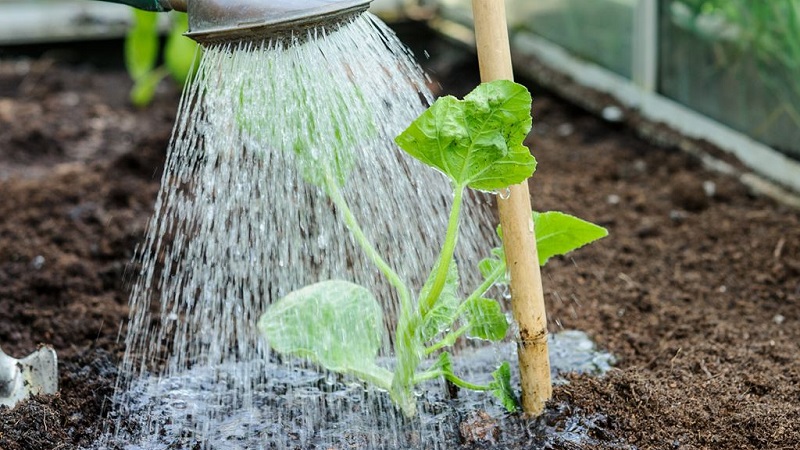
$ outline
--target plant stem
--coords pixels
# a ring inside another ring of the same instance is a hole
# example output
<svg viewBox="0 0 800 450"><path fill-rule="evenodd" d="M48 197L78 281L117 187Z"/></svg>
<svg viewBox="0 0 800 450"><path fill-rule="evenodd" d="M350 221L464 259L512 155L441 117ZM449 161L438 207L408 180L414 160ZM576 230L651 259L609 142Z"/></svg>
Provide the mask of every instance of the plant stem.
<svg viewBox="0 0 800 450"><path fill-rule="evenodd" d="M365 378L380 387L389 390L391 398L403 411L405 415L409 417L413 416L416 410L416 404L413 392L413 377L421 359L421 350L422 346L416 333L420 320L413 307L409 289L394 270L384 261L370 242L359 225L342 194L336 181L329 169L325 169L324 173L325 185L328 195L343 215L345 223L358 244L369 258L379 269L398 292L401 307L395 337L395 345L396 367L387 386L386 379L369 375Z"/></svg>
<svg viewBox="0 0 800 450"><path fill-rule="evenodd" d="M328 195L343 215L345 224L352 234L358 244L367 256L379 269L398 292L402 309L406 310L410 310L411 306L410 292L408 288L399 276L380 255L371 243L361 228L341 192L338 185L329 169L326 168L324 172L325 185Z"/></svg>
<svg viewBox="0 0 800 450"><path fill-rule="evenodd" d="M476 288L473 292L462 304L463 305L469 301L471 301L482 296L506 273L507 267L504 261L498 265L486 278L478 288Z"/></svg>
<svg viewBox="0 0 800 450"><path fill-rule="evenodd" d="M451 373L449 374L444 374L445 378L457 386L466 389L476 391L488 391L492 389L492 387L488 385L479 385L465 381Z"/></svg>
<svg viewBox="0 0 800 450"><path fill-rule="evenodd" d="M438 299L445 285L451 260L452 260L456 245L458 235L459 217L465 186L456 186L454 190L454 197L452 207L449 218L447 231L441 252L434 267L437 272L430 290L426 298L420 299L420 313L423 318L431 310Z"/></svg>
<svg viewBox="0 0 800 450"><path fill-rule="evenodd" d="M415 384L419 383L440 377L443 377L457 386L466 389L476 391L485 391L492 390L491 385L480 385L469 382L462 379L450 372L447 372L440 369L435 369L424 372L415 376L414 381Z"/></svg>
<svg viewBox="0 0 800 450"><path fill-rule="evenodd" d="M436 271L433 283L426 298L420 299L419 310L413 309L409 303L402 305L395 336L395 345L396 365L390 393L394 401L399 404L407 416L412 416L415 411L415 402L413 391L416 370L425 354L425 349L418 332L419 327L423 319L433 306L443 290L457 241L459 216L463 198L464 186L459 186L454 189L454 198L449 218L447 231L441 252L434 266Z"/></svg>
<svg viewBox="0 0 800 450"><path fill-rule="evenodd" d="M457 330L449 333L436 343L425 349L425 355L427 356L442 348L450 346L454 344L457 339L468 331L470 327L468 326L463 326Z"/></svg>
<svg viewBox="0 0 800 450"><path fill-rule="evenodd" d="M434 370L429 370L416 375L413 380L415 385L423 382L431 380L436 379L443 376L444 372L438 368Z"/></svg>

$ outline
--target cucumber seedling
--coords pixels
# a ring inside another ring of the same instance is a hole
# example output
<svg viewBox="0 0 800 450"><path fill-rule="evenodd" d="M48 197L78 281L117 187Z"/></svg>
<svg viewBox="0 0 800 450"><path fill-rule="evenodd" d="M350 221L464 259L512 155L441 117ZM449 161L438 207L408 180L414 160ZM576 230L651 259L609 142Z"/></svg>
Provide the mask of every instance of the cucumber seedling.
<svg viewBox="0 0 800 450"><path fill-rule="evenodd" d="M487 384L470 383L454 373L448 349L463 335L496 342L506 338L509 324L499 302L485 295L494 285L507 282L506 260L502 248L492 249L489 257L478 263L483 280L465 299L459 296L459 271L454 258L459 231L460 212L466 189L492 192L501 191L530 177L536 168L536 161L523 142L531 128L531 95L525 87L507 80L481 84L461 101L451 96L439 99L396 138L397 144L411 156L446 175L453 189L453 199L442 248L425 283L416 295L397 273L377 252L348 206L341 189L354 163L352 159L334 155L328 156L340 164L325 164L313 159L298 158L300 170L306 181L322 187L336 207L357 244L396 290L400 305L394 335L394 362L391 370L378 364L377 357L383 342L383 309L368 288L343 280L322 281L292 292L271 305L259 320L259 328L275 352L305 358L330 371L351 375L388 392L395 403L408 417L416 413L415 385L441 377L462 388L490 392L510 411L518 410L519 402L510 382L510 365L505 361L493 374L493 380ZM607 235L604 228L559 212L532 213L541 265L553 256L564 254Z"/></svg>

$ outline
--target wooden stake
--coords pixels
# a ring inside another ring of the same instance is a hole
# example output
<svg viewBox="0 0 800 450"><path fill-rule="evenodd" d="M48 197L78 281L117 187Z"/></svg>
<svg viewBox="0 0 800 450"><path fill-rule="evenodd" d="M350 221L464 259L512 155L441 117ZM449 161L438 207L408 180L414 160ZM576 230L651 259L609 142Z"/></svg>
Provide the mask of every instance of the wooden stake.
<svg viewBox="0 0 800 450"><path fill-rule="evenodd" d="M510 195L506 198L499 197L498 206L503 235L504 247L511 278L510 288L513 314L519 328L518 352L522 389L522 406L525 413L539 415L543 412L545 403L552 395L548 346L547 320L531 210L530 196L527 180L510 188ZM475 34L482 81L486 82L500 79L513 80L513 73L504 0L472 0L475 23Z"/></svg>

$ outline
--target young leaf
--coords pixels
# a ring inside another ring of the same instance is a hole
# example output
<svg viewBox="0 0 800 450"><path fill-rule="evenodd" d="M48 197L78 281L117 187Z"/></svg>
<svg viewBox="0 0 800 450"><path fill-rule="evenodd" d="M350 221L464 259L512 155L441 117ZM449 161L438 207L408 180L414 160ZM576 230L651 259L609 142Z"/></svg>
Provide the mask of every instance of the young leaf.
<svg viewBox="0 0 800 450"><path fill-rule="evenodd" d="M565 254L608 235L607 229L570 215L555 211L540 213L536 212L532 213L536 235L537 250L540 265L544 265L550 257Z"/></svg>
<svg viewBox="0 0 800 450"><path fill-rule="evenodd" d="M509 362L503 362L499 368L492 373L494 381L490 383L491 390L494 396L499 399L508 412L515 412L520 410L520 403L511 385L510 378L511 374Z"/></svg>
<svg viewBox="0 0 800 450"><path fill-rule="evenodd" d="M375 359L382 343L383 329L383 311L371 293L363 287L346 281L334 280L320 282L292 292L269 307L259 320L258 329L266 337L271 348L280 353L303 357L329 370L352 375L386 389L390 388L392 376L391 372L376 365Z"/></svg>
<svg viewBox="0 0 800 450"><path fill-rule="evenodd" d="M481 84L461 101L451 96L443 97L439 99L395 139L398 145L416 159L443 172L458 186L487 191L502 189L527 179L535 171L536 161L523 142L531 128L531 95L525 87L510 81L502 80Z"/></svg>
<svg viewBox="0 0 800 450"><path fill-rule="evenodd" d="M125 39L125 61L127 70L133 80L137 81L152 71L155 66L158 55L159 45L159 40L157 27L158 23L158 16L156 13L134 10L133 13L133 25L128 32Z"/></svg>
<svg viewBox="0 0 800 450"><path fill-rule="evenodd" d="M505 337L509 324L499 304L494 300L482 298L476 298L465 303L465 317L470 327L469 334L474 337L492 341L500 341Z"/></svg>
<svg viewBox="0 0 800 450"><path fill-rule="evenodd" d="M438 334L451 326L455 320L459 303L458 290L458 281L459 283L457 264L452 259L448 267L448 273L444 287L439 297L434 304L433 308L423 317L423 324L421 330L421 342L428 342ZM435 267L420 293L420 298L425 298L430 290L433 279L437 271Z"/></svg>
<svg viewBox="0 0 800 450"><path fill-rule="evenodd" d="M478 267L483 277L487 278L500 267L505 267L505 255L502 247L498 247L491 250L492 257L486 258L480 261ZM506 278L501 278L500 282L503 283Z"/></svg>
<svg viewBox="0 0 800 450"><path fill-rule="evenodd" d="M540 213L533 211L532 215L536 236L537 251L540 266L544 266L551 257L566 254L581 247L608 235L607 229L570 215L555 211ZM479 268L485 278L498 264L505 263L505 255L502 248L493 248L492 253L494 258L486 258L479 263ZM497 233L502 239L502 230L498 226ZM501 279L499 283L508 283L508 279Z"/></svg>

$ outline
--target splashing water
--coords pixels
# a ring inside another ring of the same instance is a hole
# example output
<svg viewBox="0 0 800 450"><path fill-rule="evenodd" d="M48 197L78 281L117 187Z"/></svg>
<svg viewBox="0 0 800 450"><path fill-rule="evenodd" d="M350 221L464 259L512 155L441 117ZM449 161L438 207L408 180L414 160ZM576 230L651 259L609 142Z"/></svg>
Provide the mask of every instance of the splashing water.
<svg viewBox="0 0 800 450"><path fill-rule="evenodd" d="M407 448L409 434L424 427L421 419L409 424L390 404L387 396L292 363L278 364L256 331L256 321L267 305L295 289L320 280L338 278L368 286L385 307L388 337L397 303L387 282L361 253L323 190L310 183L314 166L330 167L342 179L344 196L380 253L412 286L421 287L439 249L446 225L451 193L445 177L401 154L392 141L432 100L424 76L392 32L369 12L335 30L317 29L301 41L224 44L207 47L197 73L184 92L155 210L144 245L138 250L140 271L130 299L131 315L115 401L118 420L116 433L103 446L130 448L310 448L312 441L325 448L326 443L346 442L346 430L331 415L351 416L356 410L366 421L381 422L381 432L358 434L367 448L392 447ZM485 237L493 235L484 197L475 196L467 203L458 258L465 268L476 265L492 245ZM320 398L319 392L335 392L335 396Z"/></svg>

